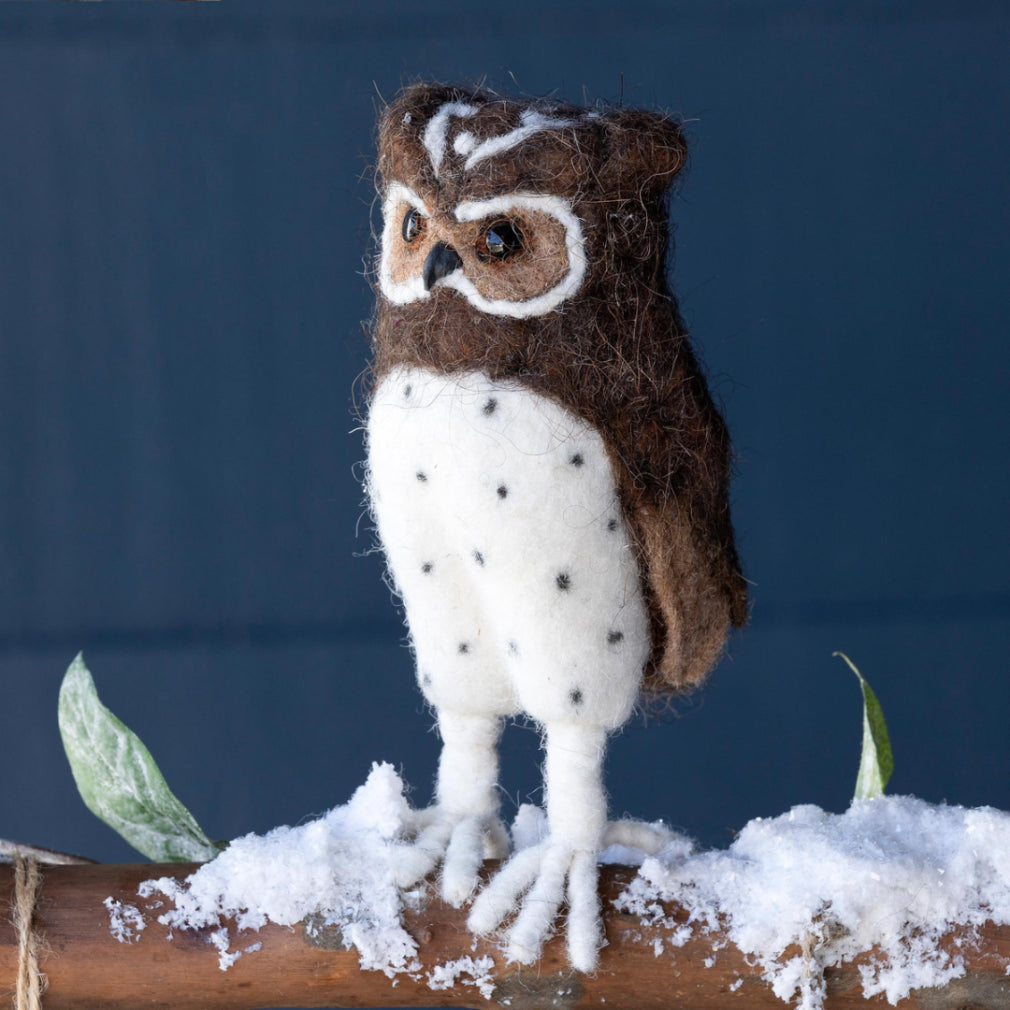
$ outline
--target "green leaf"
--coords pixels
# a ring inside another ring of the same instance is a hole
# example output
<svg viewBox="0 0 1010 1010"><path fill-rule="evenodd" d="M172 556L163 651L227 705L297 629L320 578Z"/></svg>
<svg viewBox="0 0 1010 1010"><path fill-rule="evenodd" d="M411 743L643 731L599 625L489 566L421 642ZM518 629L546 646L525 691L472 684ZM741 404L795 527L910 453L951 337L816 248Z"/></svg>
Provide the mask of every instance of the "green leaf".
<svg viewBox="0 0 1010 1010"><path fill-rule="evenodd" d="M860 681L863 699L863 735L861 757L853 799L860 800L882 797L893 770L893 756L883 711L873 691L854 663L843 652L836 652L832 655L841 657Z"/></svg>
<svg viewBox="0 0 1010 1010"><path fill-rule="evenodd" d="M150 753L140 739L100 702L92 677L79 653L67 670L60 691L58 707L59 726L65 750L80 793L88 808L142 854L155 861L206 861L215 857L221 849L209 840L191 815L170 790Z"/></svg>

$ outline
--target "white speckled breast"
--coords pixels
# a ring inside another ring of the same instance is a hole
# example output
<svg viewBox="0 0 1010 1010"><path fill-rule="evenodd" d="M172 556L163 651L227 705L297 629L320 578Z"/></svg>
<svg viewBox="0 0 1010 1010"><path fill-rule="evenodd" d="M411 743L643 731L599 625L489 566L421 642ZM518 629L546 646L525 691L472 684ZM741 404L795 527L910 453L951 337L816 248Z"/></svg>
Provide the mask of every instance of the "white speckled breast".
<svg viewBox="0 0 1010 1010"><path fill-rule="evenodd" d="M494 383L481 373L441 375L413 367L391 371L376 390L368 420L369 488L374 516L394 581L403 598L417 661L417 678L426 697L439 709L507 715L525 711L538 721L582 721L610 729L624 723L634 703L649 650L649 625L636 562L603 441L593 428L552 401L515 384Z"/></svg>

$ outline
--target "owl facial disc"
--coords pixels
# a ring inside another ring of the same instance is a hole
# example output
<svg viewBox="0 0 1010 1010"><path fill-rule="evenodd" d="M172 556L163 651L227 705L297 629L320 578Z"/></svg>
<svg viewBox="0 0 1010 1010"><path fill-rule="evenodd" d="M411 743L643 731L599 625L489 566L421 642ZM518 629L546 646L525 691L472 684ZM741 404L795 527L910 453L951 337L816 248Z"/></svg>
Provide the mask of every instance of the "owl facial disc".
<svg viewBox="0 0 1010 1010"><path fill-rule="evenodd" d="M396 181L388 187L383 206L384 221L378 281L383 295L396 306L429 299L435 286L452 288L479 310L492 315L525 318L546 314L580 289L587 267L583 228L569 201L559 196L518 192L485 200L461 201L449 214L437 215L413 189ZM488 239L497 223L499 231L521 242L510 257L493 255ZM428 265L434 250L441 246L439 271ZM451 271L444 268L450 261L456 265Z"/></svg>

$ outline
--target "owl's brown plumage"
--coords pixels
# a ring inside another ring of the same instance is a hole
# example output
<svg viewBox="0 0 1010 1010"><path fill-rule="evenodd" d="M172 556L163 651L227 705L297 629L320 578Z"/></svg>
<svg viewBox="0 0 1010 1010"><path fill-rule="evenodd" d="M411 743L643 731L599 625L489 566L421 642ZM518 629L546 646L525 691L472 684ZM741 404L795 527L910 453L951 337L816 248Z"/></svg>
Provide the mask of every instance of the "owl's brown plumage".
<svg viewBox="0 0 1010 1010"><path fill-rule="evenodd" d="M682 691L700 683L721 652L729 625L743 625L747 615L746 585L739 568L729 510L730 452L727 432L693 353L666 280L668 188L685 161L686 147L677 124L662 115L635 110L589 110L542 102L520 102L439 85L419 85L406 89L383 113L379 129L379 182L384 193L395 183L410 187L439 217L442 235L451 236L481 299L529 299L558 285L560 229L527 217L523 261L491 262L469 238L476 225L453 218L453 207L516 192L565 198L581 222L586 270L577 290L547 312L520 318L482 311L474 301L450 291L400 304L380 297L374 328L373 380L377 383L399 365L422 365L441 373L480 372L497 381L515 380L561 405L599 430L610 458L624 515L633 537L652 629L652 651L643 677L646 691ZM530 133L503 153L480 158L479 171L466 168L476 146L543 121L556 124ZM444 116L444 135L433 136L433 117L453 104L470 109L465 117ZM423 262L434 242L422 233L408 254ZM411 273L412 263L394 259L386 266L395 282Z"/></svg>

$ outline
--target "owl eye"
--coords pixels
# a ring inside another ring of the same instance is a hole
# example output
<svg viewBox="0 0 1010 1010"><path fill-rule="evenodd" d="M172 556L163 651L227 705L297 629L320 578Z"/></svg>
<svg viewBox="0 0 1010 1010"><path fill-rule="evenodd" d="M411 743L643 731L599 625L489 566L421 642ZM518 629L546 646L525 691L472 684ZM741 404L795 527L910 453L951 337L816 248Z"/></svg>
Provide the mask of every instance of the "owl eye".
<svg viewBox="0 0 1010 1010"><path fill-rule="evenodd" d="M505 261L523 249L524 239L521 231L515 222L507 220L499 220L490 225L482 234L477 244L477 252L479 257L485 261L493 259L500 261Z"/></svg>
<svg viewBox="0 0 1010 1010"><path fill-rule="evenodd" d="M422 232L424 228L424 220L415 208L410 208L405 215L402 224L401 232L404 241L411 244Z"/></svg>

